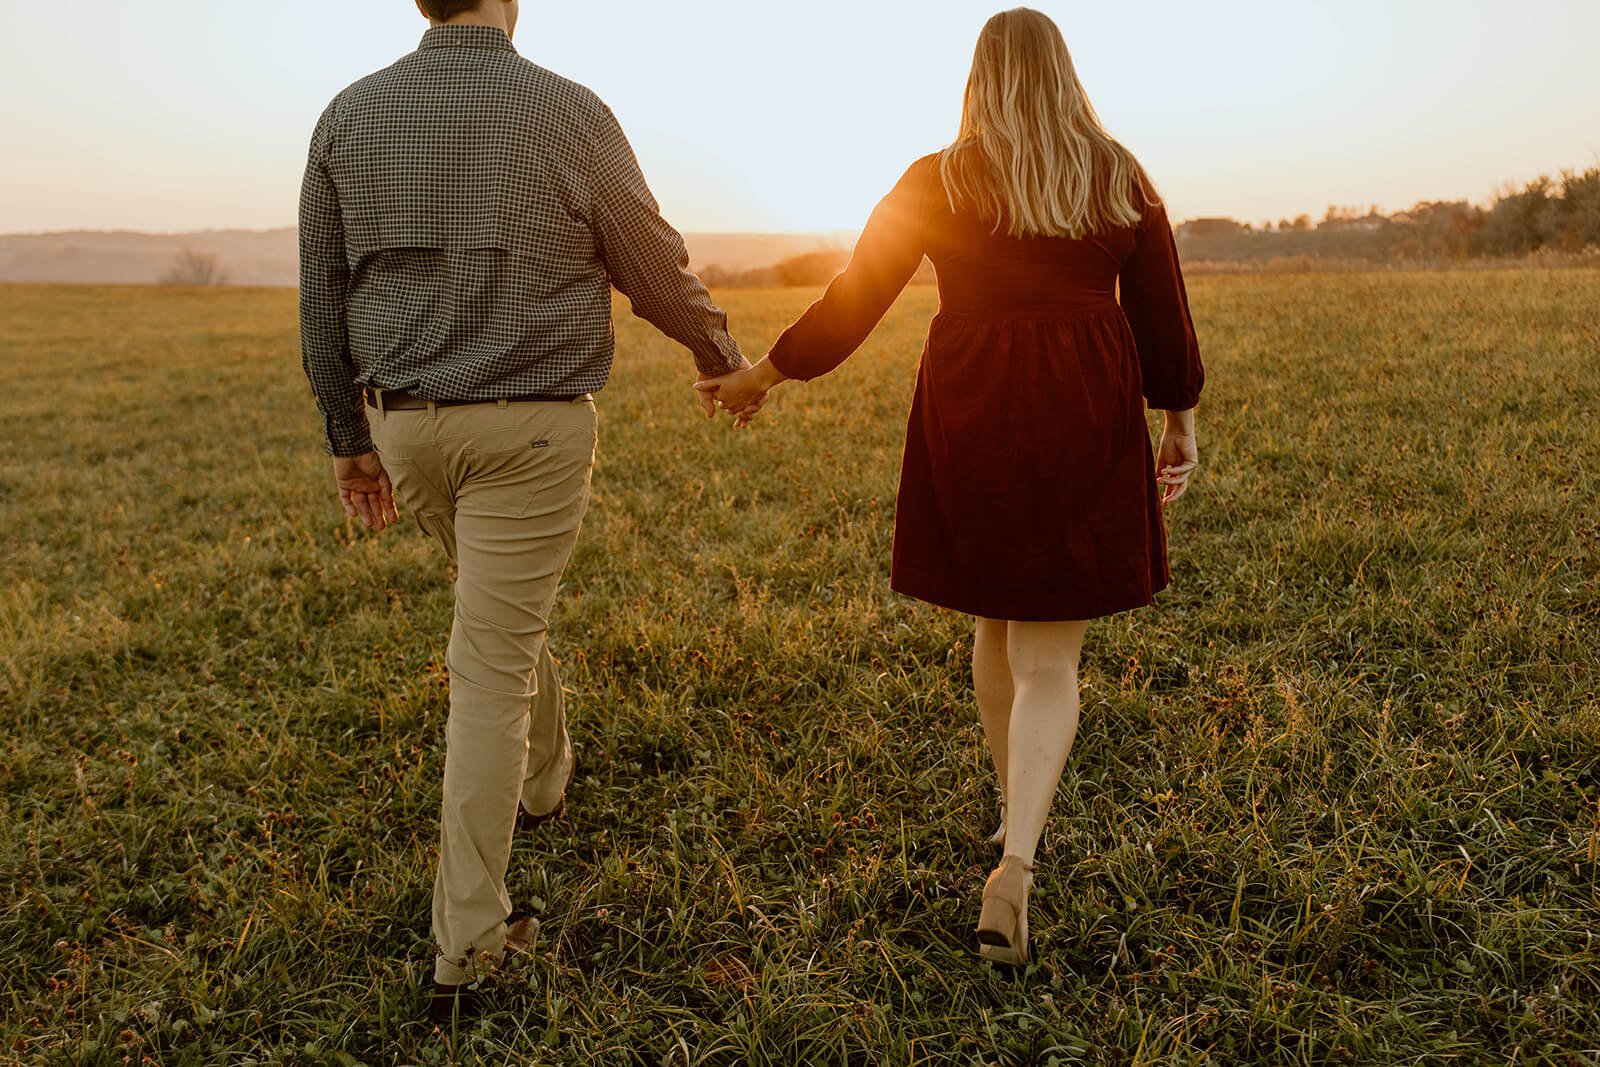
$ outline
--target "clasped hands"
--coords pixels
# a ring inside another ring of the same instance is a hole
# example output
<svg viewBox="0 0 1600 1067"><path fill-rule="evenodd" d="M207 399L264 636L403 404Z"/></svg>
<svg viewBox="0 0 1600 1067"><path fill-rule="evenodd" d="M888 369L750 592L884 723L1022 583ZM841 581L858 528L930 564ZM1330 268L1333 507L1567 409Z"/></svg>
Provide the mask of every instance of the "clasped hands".
<svg viewBox="0 0 1600 1067"><path fill-rule="evenodd" d="M696 381L695 388L699 393L700 403L708 418L714 418L718 409L725 410L733 416L736 430L749 425L765 404L769 390L787 379L766 358L754 366L748 365L722 376Z"/></svg>

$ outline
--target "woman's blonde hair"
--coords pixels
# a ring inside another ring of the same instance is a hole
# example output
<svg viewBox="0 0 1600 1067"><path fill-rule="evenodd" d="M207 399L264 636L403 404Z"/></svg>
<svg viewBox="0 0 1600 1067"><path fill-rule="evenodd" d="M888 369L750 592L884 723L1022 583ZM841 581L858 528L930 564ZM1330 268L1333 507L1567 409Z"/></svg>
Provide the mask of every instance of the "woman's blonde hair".
<svg viewBox="0 0 1600 1067"><path fill-rule="evenodd" d="M957 140L939 154L938 169L953 211L965 202L1012 236L1082 237L1101 230L1136 224L1142 216L1138 190L1153 191L1134 156L1106 132L1085 93L1060 30L1048 16L1026 7L995 14L984 26L977 43Z"/></svg>

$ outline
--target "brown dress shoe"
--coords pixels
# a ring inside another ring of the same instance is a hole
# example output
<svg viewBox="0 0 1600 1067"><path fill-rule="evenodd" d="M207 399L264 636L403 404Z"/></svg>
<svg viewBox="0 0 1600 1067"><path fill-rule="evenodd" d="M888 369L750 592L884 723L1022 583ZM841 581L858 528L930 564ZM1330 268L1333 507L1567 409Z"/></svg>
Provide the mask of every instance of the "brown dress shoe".
<svg viewBox="0 0 1600 1067"><path fill-rule="evenodd" d="M521 831L530 831L555 820L564 813L567 793L575 776L576 762L574 757L563 791L554 808L547 813L537 814L530 813L523 808L519 800L516 825Z"/></svg>
<svg viewBox="0 0 1600 1067"><path fill-rule="evenodd" d="M447 1028L473 1019L482 1013L482 996L487 984L483 977L473 982L461 985L448 985L435 981L429 1012L430 1021L436 1025ZM506 941L502 957L502 965L510 962L514 956L528 951L537 936L539 924L535 917L515 913L506 920Z"/></svg>

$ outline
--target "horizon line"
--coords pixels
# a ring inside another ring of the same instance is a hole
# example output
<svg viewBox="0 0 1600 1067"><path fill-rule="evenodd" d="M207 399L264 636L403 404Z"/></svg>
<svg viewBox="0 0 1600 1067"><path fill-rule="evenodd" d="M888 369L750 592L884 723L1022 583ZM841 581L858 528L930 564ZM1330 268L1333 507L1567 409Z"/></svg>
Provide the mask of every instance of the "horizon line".
<svg viewBox="0 0 1600 1067"><path fill-rule="evenodd" d="M298 230L298 223L261 227L239 226L225 226L183 230L152 230L123 227L83 227L63 229L11 230L0 232L0 238L66 236L81 234L122 234L152 237L184 237L234 233L267 234ZM860 226L823 230L733 230L679 229L679 233L696 235L777 237L796 236L830 236L861 233Z"/></svg>
<svg viewBox="0 0 1600 1067"><path fill-rule="evenodd" d="M1332 212L1352 209L1373 212L1386 217L1406 212L1424 204L1461 203L1486 211L1502 200L1519 193L1535 182L1546 179L1560 184L1569 175L1582 176L1600 169L1600 153L1596 163L1585 167L1565 167L1553 173L1545 172L1532 179L1504 179L1486 198L1424 199L1405 207L1389 209L1374 203L1327 204L1322 210L1325 218ZM119 234L153 237L186 237L233 233L266 234L299 229L297 221L271 226L212 226L190 229L142 229L131 227L90 227L25 229L0 231L0 238L67 236L78 234ZM862 226L822 229L783 230L678 228L679 233L710 236L747 236L770 237L806 236L832 237L860 234ZM1253 219L1233 215L1197 214L1173 219L1174 223L1216 219L1226 219L1256 228L1275 226L1280 220L1307 217L1315 221L1319 216L1301 210L1296 215Z"/></svg>

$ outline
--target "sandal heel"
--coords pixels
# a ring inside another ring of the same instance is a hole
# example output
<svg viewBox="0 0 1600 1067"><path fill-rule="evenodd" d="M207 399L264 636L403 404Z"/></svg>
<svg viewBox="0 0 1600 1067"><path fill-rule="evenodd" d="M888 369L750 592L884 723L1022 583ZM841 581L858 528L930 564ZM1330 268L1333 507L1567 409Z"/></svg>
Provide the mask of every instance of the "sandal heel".
<svg viewBox="0 0 1600 1067"><path fill-rule="evenodd" d="M994 963L1013 966L1022 966L1029 961L1027 907L1030 877L1037 867L1024 863L1019 856L1007 855L985 884L980 915L976 929L980 957Z"/></svg>

